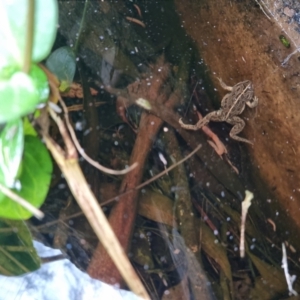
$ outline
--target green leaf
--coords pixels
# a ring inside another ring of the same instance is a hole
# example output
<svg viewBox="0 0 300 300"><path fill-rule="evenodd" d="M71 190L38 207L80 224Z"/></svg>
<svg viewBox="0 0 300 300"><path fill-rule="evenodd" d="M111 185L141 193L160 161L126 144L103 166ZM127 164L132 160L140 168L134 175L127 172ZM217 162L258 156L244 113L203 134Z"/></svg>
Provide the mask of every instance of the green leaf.
<svg viewBox="0 0 300 300"><path fill-rule="evenodd" d="M36 65L32 65L29 74L34 82L36 88L39 95L39 103L41 102L45 102L48 100L50 91L48 81L48 79L45 73L40 67Z"/></svg>
<svg viewBox="0 0 300 300"><path fill-rule="evenodd" d="M37 132L36 131L29 120L28 117L25 117L23 121L24 135L28 135L37 136ZM39 112L38 110L37 112Z"/></svg>
<svg viewBox="0 0 300 300"><path fill-rule="evenodd" d="M13 191L28 201L36 207L40 207L44 201L48 191L50 183L52 170L52 162L49 154L45 146L37 137L31 136L25 136L24 154L22 164L22 171L19 179L21 187L19 191L15 189ZM1 199L1 192L0 194L0 216L3 217L16 220L27 219L33 215L30 212L6 196Z"/></svg>
<svg viewBox="0 0 300 300"><path fill-rule="evenodd" d="M5 66L13 64L17 64L17 66L22 67L24 60L24 56L27 38L27 28L28 0L0 0L0 38L1 42L0 53L0 69ZM56 0L35 0L34 23L34 33L32 55L32 62L39 62L47 57L50 52L56 36L58 17L58 9Z"/></svg>
<svg viewBox="0 0 300 300"><path fill-rule="evenodd" d="M8 122L34 111L34 110L39 103L47 101L49 94L49 88L47 78L42 69L35 65L32 65L29 75L22 72L16 72L8 79L0 80L0 123ZM6 67L0 74L0 78L2 78L8 74Z"/></svg>
<svg viewBox="0 0 300 300"><path fill-rule="evenodd" d="M76 60L75 55L73 51L70 47L65 46L57 49L50 55L46 62L46 65L49 70L54 74L55 74L60 81L69 83L73 82L74 77L76 69ZM68 88L64 87L64 91Z"/></svg>
<svg viewBox="0 0 300 300"><path fill-rule="evenodd" d="M15 221L3 219L0 219L0 274L7 276L15 276L20 275L37 270L40 266L40 259L35 250L32 243L32 237L28 228L24 221Z"/></svg>
<svg viewBox="0 0 300 300"><path fill-rule="evenodd" d="M15 181L17 176L21 161L23 152L24 145L23 126L21 118L7 123L0 135L0 183L10 188L14 187Z"/></svg>
<svg viewBox="0 0 300 300"><path fill-rule="evenodd" d="M286 48L290 48L290 43L288 39L283 35L280 35L279 38L281 42Z"/></svg>

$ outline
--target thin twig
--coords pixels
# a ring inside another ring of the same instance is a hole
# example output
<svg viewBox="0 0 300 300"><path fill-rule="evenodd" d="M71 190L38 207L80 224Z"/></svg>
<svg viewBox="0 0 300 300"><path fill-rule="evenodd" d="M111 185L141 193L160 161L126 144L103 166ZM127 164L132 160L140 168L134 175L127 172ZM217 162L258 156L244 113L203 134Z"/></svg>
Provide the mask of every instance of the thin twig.
<svg viewBox="0 0 300 300"><path fill-rule="evenodd" d="M77 38L74 49L74 52L77 56L79 44L81 40L85 22L86 22L86 18L85 20L88 4L89 0L85 0L85 2L82 16L79 29L77 33Z"/></svg>
<svg viewBox="0 0 300 300"><path fill-rule="evenodd" d="M39 210L31 204L26 200L15 193L6 187L1 184L0 185L0 191L9 198L25 208L33 214L36 218L41 219L44 217L44 213Z"/></svg>
<svg viewBox="0 0 300 300"><path fill-rule="evenodd" d="M60 104L62 105L64 113L66 124L76 148L83 158L93 166L103 172L113 175L123 175L129 172L134 169L137 165L137 163L134 163L129 167L123 170L118 171L105 167L101 165L96 161L92 159L86 154L84 150L80 145L77 138L74 130L69 120L68 110L63 100L59 97Z"/></svg>
<svg viewBox="0 0 300 300"><path fill-rule="evenodd" d="M285 244L283 242L282 244L282 252L283 256L282 261L282 267L284 270L284 272L286 279L288 287L289 293L295 296L299 295L298 294L292 287L294 282L296 278L296 276L295 275L291 276L289 273L288 266L287 256Z"/></svg>
<svg viewBox="0 0 300 300"><path fill-rule="evenodd" d="M65 127L63 122L62 120L56 113L52 108L53 107L49 106L48 109L50 115L57 125L61 132L61 134L64 138L64 144L65 142L67 157L65 157L69 159L72 158L76 159L78 158L76 150L73 144L69 134L66 127Z"/></svg>
<svg viewBox="0 0 300 300"><path fill-rule="evenodd" d="M291 57L300 51L300 47L299 47L296 49L285 58L281 64L283 67L286 63L287 64Z"/></svg>
<svg viewBox="0 0 300 300"><path fill-rule="evenodd" d="M244 258L245 254L245 226L247 213L249 208L251 204L251 200L253 199L253 193L247 190L245 192L245 198L243 202L242 203L241 223L240 244L240 257L243 258Z"/></svg>
<svg viewBox="0 0 300 300"><path fill-rule="evenodd" d="M144 299L150 299L145 289L141 283L127 257L125 253L108 222L95 197L91 191L76 159L66 159L71 156L62 152L60 147L54 142L46 131L42 130L43 139L62 172L74 197L87 218L94 231L102 244L103 245L131 290ZM67 131L63 122L56 123L57 124L61 134ZM65 142L66 136L62 136ZM73 145L74 150L71 149L72 152L76 151ZM60 119L58 116L56 120Z"/></svg>
<svg viewBox="0 0 300 300"><path fill-rule="evenodd" d="M116 200L120 197L133 191L134 190L138 190L156 180L176 167L188 159L196 153L202 146L200 143L190 154L189 154L184 158L171 166L153 177L145 182L137 186L133 189L130 189L123 193L106 201L101 203L101 207L102 206L106 205Z"/></svg>
<svg viewBox="0 0 300 300"><path fill-rule="evenodd" d="M138 14L142 19L142 14L140 9L138 5L134 4L133 5L136 9L138 13Z"/></svg>
<svg viewBox="0 0 300 300"><path fill-rule="evenodd" d="M135 23L143 27L144 28L147 26L141 21L135 18L130 17L126 17L127 20L131 22Z"/></svg>
<svg viewBox="0 0 300 300"><path fill-rule="evenodd" d="M256 2L260 7L260 8L265 15L270 21L271 19L269 15L268 15L261 4L258 0L255 0Z"/></svg>
<svg viewBox="0 0 300 300"><path fill-rule="evenodd" d="M174 168L188 159L198 151L201 147L201 145L197 147L189 154L183 159L176 163L171 166L158 174L135 188L136 189L140 189L145 186L148 185L155 180L156 180ZM53 225L57 224L56 223L64 221L81 216L82 214L83 216L83 212L81 211L61 218L61 219L49 222L41 225L35 226L33 226L37 229L39 229ZM115 200L116 200L128 193L134 190L134 189L131 189L121 194L102 203L100 203L100 206L104 206Z"/></svg>

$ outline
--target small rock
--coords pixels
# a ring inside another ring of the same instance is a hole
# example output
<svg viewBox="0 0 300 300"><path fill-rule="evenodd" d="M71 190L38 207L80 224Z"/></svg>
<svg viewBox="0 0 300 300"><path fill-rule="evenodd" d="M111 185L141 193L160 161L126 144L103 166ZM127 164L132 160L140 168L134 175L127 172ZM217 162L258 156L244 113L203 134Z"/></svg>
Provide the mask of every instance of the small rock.
<svg viewBox="0 0 300 300"><path fill-rule="evenodd" d="M290 7L285 7L283 11L284 14L289 17L293 17L295 13L295 11L294 10L289 8Z"/></svg>

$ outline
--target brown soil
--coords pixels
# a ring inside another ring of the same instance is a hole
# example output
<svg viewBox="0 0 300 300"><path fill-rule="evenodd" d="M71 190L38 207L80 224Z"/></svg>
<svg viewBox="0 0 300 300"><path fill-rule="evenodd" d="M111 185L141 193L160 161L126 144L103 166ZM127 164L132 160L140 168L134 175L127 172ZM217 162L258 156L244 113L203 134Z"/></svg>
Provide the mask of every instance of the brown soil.
<svg viewBox="0 0 300 300"><path fill-rule="evenodd" d="M299 212L300 208L300 189L299 176L300 162L299 158L300 148L300 107L299 62L297 54L291 57L287 65L282 68L281 63L295 48L288 49L280 42L279 37L282 33L280 28L275 22L268 20L254 1L234 1L218 0L202 1L188 0L184 1L176 0L176 5L187 33L192 37L211 73L211 77L216 87L220 87L216 77L221 77L226 84L233 85L243 80L249 79L253 81L256 95L259 99L259 105L254 113L252 109L244 114L248 120L242 135L249 139L254 141L254 146L248 148L253 161L252 168L253 179L256 185L262 187L259 193L259 200L264 209L267 217L271 218L276 222L276 212L281 206L280 221L293 226L294 229L300 228ZM300 241L293 240L294 244L300 246ZM263 185L267 183L268 189ZM271 202L267 199L271 196Z"/></svg>

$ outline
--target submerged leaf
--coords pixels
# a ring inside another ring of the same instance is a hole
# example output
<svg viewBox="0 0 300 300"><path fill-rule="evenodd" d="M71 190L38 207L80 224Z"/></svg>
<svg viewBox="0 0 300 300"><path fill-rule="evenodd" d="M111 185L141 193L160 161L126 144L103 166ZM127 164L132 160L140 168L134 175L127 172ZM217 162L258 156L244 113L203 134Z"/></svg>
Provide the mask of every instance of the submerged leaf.
<svg viewBox="0 0 300 300"><path fill-rule="evenodd" d="M37 270L40 266L40 259L35 250L32 243L32 237L29 230L24 221L15 221L3 219L0 219L0 274L7 276L13 276L20 275Z"/></svg>
<svg viewBox="0 0 300 300"><path fill-rule="evenodd" d="M147 189L146 191L140 194L140 198L138 212L141 216L145 217L153 221L165 224L173 227L174 223L173 210L173 201L169 198L157 192Z"/></svg>
<svg viewBox="0 0 300 300"><path fill-rule="evenodd" d="M65 92L70 86L74 78L76 67L76 61L75 56L73 50L69 47L62 47L57 49L47 58L46 65L49 70L61 81L60 90L61 92Z"/></svg>

